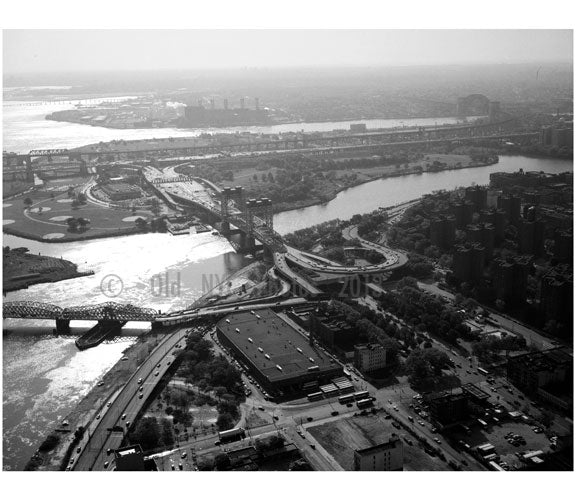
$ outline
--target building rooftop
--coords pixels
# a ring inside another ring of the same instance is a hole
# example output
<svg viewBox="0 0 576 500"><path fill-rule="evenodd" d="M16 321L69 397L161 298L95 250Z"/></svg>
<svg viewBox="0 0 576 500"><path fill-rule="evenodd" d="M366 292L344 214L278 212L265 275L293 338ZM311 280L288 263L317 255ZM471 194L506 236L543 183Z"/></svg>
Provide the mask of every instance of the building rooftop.
<svg viewBox="0 0 576 500"><path fill-rule="evenodd" d="M376 451L385 450L396 448L396 445L400 442L400 438L396 434L392 434L389 440L385 442L378 444L373 445L365 448L355 450L355 452L361 455L370 454Z"/></svg>
<svg viewBox="0 0 576 500"><path fill-rule="evenodd" d="M319 349L310 345L308 341L291 326L275 313L268 309L257 311L253 314L246 312L233 314L220 321L217 326L220 332L242 352L258 370L272 382L313 372L320 372L337 367L336 363Z"/></svg>
<svg viewBox="0 0 576 500"><path fill-rule="evenodd" d="M481 400L486 400L490 398L490 395L475 385L476 384L469 383L462 385L462 390L469 394L475 398Z"/></svg>
<svg viewBox="0 0 576 500"><path fill-rule="evenodd" d="M573 355L563 348L555 348L546 351L532 352L510 357L508 361L515 363L520 363L536 371L553 371L558 367L564 364L569 364L570 366L573 362Z"/></svg>

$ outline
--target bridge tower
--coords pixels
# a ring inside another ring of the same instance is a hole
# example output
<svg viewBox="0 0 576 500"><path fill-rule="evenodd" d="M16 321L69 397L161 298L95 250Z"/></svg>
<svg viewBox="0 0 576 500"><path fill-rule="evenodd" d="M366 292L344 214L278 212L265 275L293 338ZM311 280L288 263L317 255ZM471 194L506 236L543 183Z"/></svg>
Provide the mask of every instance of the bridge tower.
<svg viewBox="0 0 576 500"><path fill-rule="evenodd" d="M31 157L28 154L25 158L26 170L26 180L29 182L34 182L34 174Z"/></svg>
<svg viewBox="0 0 576 500"><path fill-rule="evenodd" d="M220 194L221 208L222 217L227 218L231 213L230 209L232 202L240 212L244 212L244 194L242 186L238 186L234 188L227 187L222 190Z"/></svg>
<svg viewBox="0 0 576 500"><path fill-rule="evenodd" d="M246 204L246 217L250 232L253 233L254 226L259 225L255 219L256 218L266 226L271 229L273 229L273 202L268 198L262 198L260 199L250 199Z"/></svg>

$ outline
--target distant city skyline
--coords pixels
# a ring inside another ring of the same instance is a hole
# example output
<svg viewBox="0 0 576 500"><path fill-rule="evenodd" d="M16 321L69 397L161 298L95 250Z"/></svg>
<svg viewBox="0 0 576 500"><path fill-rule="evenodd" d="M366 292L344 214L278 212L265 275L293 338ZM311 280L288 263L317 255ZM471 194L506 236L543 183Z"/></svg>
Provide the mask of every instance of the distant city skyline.
<svg viewBox="0 0 576 500"><path fill-rule="evenodd" d="M69 71L73 72L209 69L251 67L266 67L275 68L305 66L327 67L348 66L410 66L429 65L573 62L573 30L4 30L3 35L3 52L4 74Z"/></svg>

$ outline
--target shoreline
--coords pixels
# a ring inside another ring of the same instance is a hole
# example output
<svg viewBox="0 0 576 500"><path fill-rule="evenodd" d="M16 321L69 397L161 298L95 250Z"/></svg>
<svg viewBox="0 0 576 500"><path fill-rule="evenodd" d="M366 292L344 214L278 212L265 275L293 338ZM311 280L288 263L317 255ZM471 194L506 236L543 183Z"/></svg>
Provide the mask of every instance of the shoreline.
<svg viewBox="0 0 576 500"><path fill-rule="evenodd" d="M53 283L81 277L93 275L94 271L78 271L78 264L71 261L60 258L30 253L29 249L22 247L11 248L6 245L3 249L3 294L29 288L31 286L43 283Z"/></svg>
<svg viewBox="0 0 576 500"><path fill-rule="evenodd" d="M413 175L418 175L426 173L433 173L445 171L487 167L499 163L500 156L531 156L522 154L497 154L498 161L489 162L481 164L454 166L436 168L432 170L419 170L415 167L399 172L392 172L381 175L374 178L357 181L354 184L340 188L329 195L323 200L316 199L306 200L289 204L280 204L279 210L274 210L274 215L303 209L314 206L322 206L334 200L340 193L367 183L374 182L385 179ZM128 228L115 231L109 234L104 233L92 236L85 235L81 237L46 240L37 235L26 233L17 229L13 229L8 226L3 226L3 233L30 240L45 243L69 243L77 241L85 241L104 238L111 238L119 236L128 236L132 234L147 234L135 228ZM554 157L542 156L537 156L534 158L545 158L555 160L562 159Z"/></svg>
<svg viewBox="0 0 576 500"><path fill-rule="evenodd" d="M68 275L61 277L57 277L51 278L47 276L45 277L40 276L36 279L32 278L28 281L21 283L7 284L3 284L3 294L20 290L24 290L36 285L40 284L49 283L53 283L94 275L94 271L77 271L76 273L72 273Z"/></svg>
<svg viewBox="0 0 576 500"><path fill-rule="evenodd" d="M294 203L290 205L279 206L280 210L274 210L274 215L278 214L302 209L317 205L319 206L324 205L335 199L339 193L364 184L377 181L384 179L412 175L419 175L425 173L434 173L449 170L457 170L471 168L478 168L490 166L500 161L496 161L480 164L444 167L436 168L433 170L424 171L419 167L412 167L406 170L399 172L391 172L373 178L358 181L351 185L340 188L327 196L325 200L312 199ZM136 228L129 228L116 231L112 234L102 234L91 236L83 236L75 238L65 238L49 240L45 240L37 235L30 235L22 231L4 226L3 232L17 237L45 243L65 243L77 241L84 241L103 238L109 238L134 234L146 234Z"/></svg>
<svg viewBox="0 0 576 500"><path fill-rule="evenodd" d="M471 168L478 168L490 166L499 163L499 159L495 161L481 164L467 165L463 165L459 167L444 167L426 171L420 170L416 167L399 172L394 172L386 174L383 174L374 178L357 181L357 182L349 186L344 187L335 191L333 194L329 195L325 201L316 201L312 200L299 203L295 203L297 206L273 212L276 214L298 210L312 206L319 205L323 205L335 199L340 193L364 184L390 178L414 175L420 175L426 173L434 173L452 170L459 170Z"/></svg>
<svg viewBox="0 0 576 500"><path fill-rule="evenodd" d="M398 120L441 119L455 119L458 121L463 121L459 117L450 115L446 116L381 117L361 118L330 118L310 120L301 120L275 121L268 123L256 124L252 123L228 125L208 125L197 127L184 127L177 124L168 124L156 127L151 126L131 127L117 126L106 124L95 123L78 120L60 119L51 117L53 112L44 117L45 120L61 123L65 123L103 128L111 130L155 130L172 129L196 131L210 129L238 129L246 127L270 127L288 125L303 125L319 123L320 124L326 123L353 122L362 123L367 121L382 120ZM386 127L394 130L398 129L407 128L404 126L398 126L394 127ZM481 116L472 116L466 118L481 118Z"/></svg>

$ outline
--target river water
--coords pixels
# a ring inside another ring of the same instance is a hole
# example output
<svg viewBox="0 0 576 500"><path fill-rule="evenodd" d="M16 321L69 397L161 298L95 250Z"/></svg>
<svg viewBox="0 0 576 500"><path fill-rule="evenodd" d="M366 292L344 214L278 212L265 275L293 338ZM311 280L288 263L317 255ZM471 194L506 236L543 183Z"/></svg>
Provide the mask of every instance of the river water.
<svg viewBox="0 0 576 500"><path fill-rule="evenodd" d="M516 172L521 168L527 171L543 171L547 173L558 173L572 170L574 164L569 160L531 158L520 156L500 156L499 163L490 166L395 177L373 181L340 192L336 198L325 204L284 212L276 215L274 219L275 227L281 235L316 224L338 218L349 219L355 214L368 213L380 207L393 205L420 197L433 191L443 189L449 190L462 186L469 186L473 184L483 185L489 183L489 175L494 172Z"/></svg>
<svg viewBox="0 0 576 500"><path fill-rule="evenodd" d="M383 120L379 119L330 122L284 124L270 126L190 129L170 128L144 129L112 129L87 125L45 120L45 116L53 112L70 109L76 104L97 103L101 101L118 101L130 99L134 96L108 98L48 103L35 103L19 101L8 101L3 103L3 149L11 152L26 153L33 149L72 148L88 144L119 139L130 140L197 136L203 133L231 133L240 132L269 133L329 131L337 129L349 129L350 123L364 123L369 128L385 128L450 124L457 123L458 119L449 117L439 118L396 119Z"/></svg>
<svg viewBox="0 0 576 500"><path fill-rule="evenodd" d="M48 302L61 306L98 303L110 300L124 301L164 311L186 306L247 263L246 259L236 254L224 237L203 233L198 235L174 236L167 234L149 234L71 243L44 243L3 235L3 245L28 247L31 251L71 260L79 265L80 270L93 270L95 275L51 284L43 284L7 294L5 301L24 300ZM28 322L24 320L5 320L2 327L13 331L3 337L3 451L5 469L22 469L45 435L67 414L120 357L122 353L146 327L141 324L128 322L118 342L79 352L74 345L74 337L54 337L49 334L55 326L50 322ZM540 170L553 173L572 169L572 161L501 157L499 165L378 180L343 191L333 200L323 205L277 214L274 219L275 228L282 234L335 218L347 219L354 215L415 198L434 190L489 182L489 174L495 171ZM105 140L194 135L191 131L167 129L125 131L47 121L42 116L57 109L70 108L69 103L26 107L4 102L4 150L23 152L42 147L71 147ZM246 128L254 132L276 132L292 130L329 130L348 127L350 122L317 123ZM434 124L432 120L358 120L374 127ZM72 327L85 330L93 324L77 322ZM159 287L159 276L168 286ZM437 119L438 123L448 123L452 121Z"/></svg>

